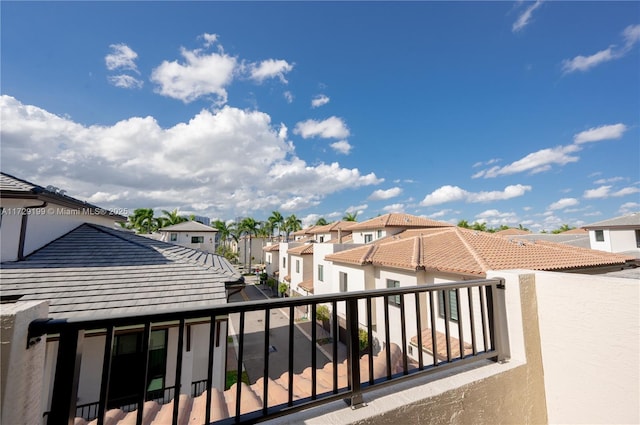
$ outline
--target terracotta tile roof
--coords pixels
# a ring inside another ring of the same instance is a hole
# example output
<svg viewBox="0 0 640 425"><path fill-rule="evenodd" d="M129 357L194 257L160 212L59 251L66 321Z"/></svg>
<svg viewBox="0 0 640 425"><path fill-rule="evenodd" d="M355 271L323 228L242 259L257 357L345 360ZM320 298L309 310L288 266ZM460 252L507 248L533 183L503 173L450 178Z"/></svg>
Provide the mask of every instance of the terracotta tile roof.
<svg viewBox="0 0 640 425"><path fill-rule="evenodd" d="M358 223L353 223L346 229L352 231L360 230L379 229L389 227L416 228L450 227L452 226L452 224L438 221L427 218L401 213L390 213Z"/></svg>
<svg viewBox="0 0 640 425"><path fill-rule="evenodd" d="M299 230L295 232L290 233L290 235L295 236L301 236L311 233L309 232L317 226L314 225L307 228Z"/></svg>
<svg viewBox="0 0 640 425"><path fill-rule="evenodd" d="M338 230L347 231L349 227L353 224L353 222L343 221L338 221L322 226L316 226L311 229L306 233L315 234L321 234L333 232L337 232Z"/></svg>
<svg viewBox="0 0 640 425"><path fill-rule="evenodd" d="M562 234L569 235L573 235L588 234L588 230L587 230L583 228L576 228L563 232L562 233Z"/></svg>
<svg viewBox="0 0 640 425"><path fill-rule="evenodd" d="M313 248L314 244L312 243L307 243L309 244L304 244L290 249L286 252L289 254L296 255L306 255L313 254Z"/></svg>
<svg viewBox="0 0 640 425"><path fill-rule="evenodd" d="M303 281L298 284L298 287L303 289L308 292L312 294L314 293L313 279L309 279Z"/></svg>
<svg viewBox="0 0 640 425"><path fill-rule="evenodd" d="M524 235L531 234L531 232L530 231L516 228L508 228L510 229L501 230L494 233L495 235L504 236Z"/></svg>
<svg viewBox="0 0 640 425"><path fill-rule="evenodd" d="M324 242L325 243L336 244L341 243L345 244L346 243L351 243L353 242L353 238L352 234L347 234L349 235L342 236L342 241L340 242L338 238L333 238L328 241Z"/></svg>
<svg viewBox="0 0 640 425"><path fill-rule="evenodd" d="M520 268L538 270L567 270L612 265L623 265L634 258L627 256L543 241L530 241L509 239L491 234L455 227L436 229L409 230L398 235L380 240L369 245L329 255L325 259L336 262L361 265L368 264L410 270L422 269L471 275L483 276L489 270L516 269Z"/></svg>
<svg viewBox="0 0 640 425"><path fill-rule="evenodd" d="M436 342L437 356L438 360L447 361L446 334L438 331L436 331ZM432 355L434 351L432 341L432 334L431 329L425 329L422 333L422 345L425 351ZM451 357L452 359L461 357L459 339L450 336ZM472 354L473 345L465 342L464 345L464 355L468 355ZM413 336L410 341L413 346L417 347L417 336Z"/></svg>
<svg viewBox="0 0 640 425"><path fill-rule="evenodd" d="M275 243L275 244L265 246L264 248L263 246L263 251L270 252L274 252L279 251L279 243Z"/></svg>

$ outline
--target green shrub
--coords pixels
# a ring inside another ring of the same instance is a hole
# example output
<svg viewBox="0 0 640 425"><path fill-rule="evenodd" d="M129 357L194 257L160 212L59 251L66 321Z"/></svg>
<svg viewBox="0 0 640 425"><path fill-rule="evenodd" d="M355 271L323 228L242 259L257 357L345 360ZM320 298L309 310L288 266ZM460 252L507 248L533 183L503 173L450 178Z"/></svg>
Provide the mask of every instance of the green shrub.
<svg viewBox="0 0 640 425"><path fill-rule="evenodd" d="M284 294L288 289L288 285L285 283L281 283L278 287L278 289L279 293Z"/></svg>
<svg viewBox="0 0 640 425"><path fill-rule="evenodd" d="M325 305L318 305L316 311L316 316L317 320L323 321L325 320L329 320L330 314L329 308Z"/></svg>
<svg viewBox="0 0 640 425"><path fill-rule="evenodd" d="M368 348L368 331L360 328L359 331L359 347L360 351L362 351Z"/></svg>

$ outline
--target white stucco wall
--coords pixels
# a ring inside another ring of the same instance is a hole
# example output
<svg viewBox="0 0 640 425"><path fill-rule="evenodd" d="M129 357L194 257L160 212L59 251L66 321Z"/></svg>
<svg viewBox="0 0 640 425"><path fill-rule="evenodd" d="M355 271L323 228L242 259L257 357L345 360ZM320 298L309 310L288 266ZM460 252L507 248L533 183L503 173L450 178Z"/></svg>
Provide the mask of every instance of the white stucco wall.
<svg viewBox="0 0 640 425"><path fill-rule="evenodd" d="M215 253L215 243L216 239L215 232L182 232L170 231L164 232L161 232L161 241L175 244L189 248L201 250L206 252ZM203 237L203 243L192 243L192 237ZM171 237L172 233L176 235L176 240L172 242Z"/></svg>
<svg viewBox="0 0 640 425"><path fill-rule="evenodd" d="M307 294L306 290L297 287L299 284L304 281L313 277L313 255L308 254L306 255L291 255L291 279L290 288L298 292L303 295ZM295 265L299 261L299 268Z"/></svg>
<svg viewBox="0 0 640 425"><path fill-rule="evenodd" d="M637 280L594 276L536 272L537 297L549 422L553 424L605 424L640 423L640 287Z"/></svg>

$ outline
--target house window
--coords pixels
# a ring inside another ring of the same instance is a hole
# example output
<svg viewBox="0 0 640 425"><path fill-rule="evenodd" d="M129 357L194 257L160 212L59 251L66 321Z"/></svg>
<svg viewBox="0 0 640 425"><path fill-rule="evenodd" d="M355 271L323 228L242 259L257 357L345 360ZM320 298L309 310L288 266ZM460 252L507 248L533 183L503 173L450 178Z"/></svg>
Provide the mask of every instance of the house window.
<svg viewBox="0 0 640 425"><path fill-rule="evenodd" d="M286 269L286 257L283 257L282 265L283 269Z"/></svg>
<svg viewBox="0 0 640 425"><path fill-rule="evenodd" d="M364 243L368 243L372 242L372 236L374 235L370 234L365 234L364 237Z"/></svg>
<svg viewBox="0 0 640 425"><path fill-rule="evenodd" d="M298 260L296 260L296 273L300 273L300 261Z"/></svg>
<svg viewBox="0 0 640 425"><path fill-rule="evenodd" d="M322 282L323 280L323 265L319 264L318 267L318 280Z"/></svg>
<svg viewBox="0 0 640 425"><path fill-rule="evenodd" d="M177 241L177 233L171 233L170 236L170 241L173 242Z"/></svg>
<svg viewBox="0 0 640 425"><path fill-rule="evenodd" d="M595 230L595 240L598 242L604 242L604 231L602 230Z"/></svg>
<svg viewBox="0 0 640 425"><path fill-rule="evenodd" d="M640 247L640 229L637 229L635 231L636 245L639 249Z"/></svg>
<svg viewBox="0 0 640 425"><path fill-rule="evenodd" d="M137 402L137 390L144 379L145 354L143 350L143 332L133 332L115 336L112 357L111 375L109 383L109 408ZM161 398L164 392L167 350L167 329L153 330L150 335L149 348L149 359L146 385L147 391L147 399Z"/></svg>
<svg viewBox="0 0 640 425"><path fill-rule="evenodd" d="M383 231L382 230L378 230L377 233L377 237L378 239L382 238Z"/></svg>
<svg viewBox="0 0 640 425"><path fill-rule="evenodd" d="M347 273L341 272L339 274L339 280L340 292L347 292L348 290L348 282Z"/></svg>
<svg viewBox="0 0 640 425"><path fill-rule="evenodd" d="M202 236L195 236L191 237L191 242L192 244L203 243L204 241L204 237Z"/></svg>
<svg viewBox="0 0 640 425"><path fill-rule="evenodd" d="M396 306L400 306L400 302L401 295L395 295L391 296L388 296L388 304L391 305ZM388 289L395 288L399 288L400 286L400 282L395 280L387 279L387 287Z"/></svg>
<svg viewBox="0 0 640 425"><path fill-rule="evenodd" d="M458 318L457 305L458 307L457 295L456 291L452 289L448 291L449 295L449 299L450 319L457 322ZM439 311L439 316L444 319L445 316L445 296L444 291L438 291Z"/></svg>
<svg viewBox="0 0 640 425"><path fill-rule="evenodd" d="M319 241L320 243L324 242L324 236L320 236L319 239Z"/></svg>

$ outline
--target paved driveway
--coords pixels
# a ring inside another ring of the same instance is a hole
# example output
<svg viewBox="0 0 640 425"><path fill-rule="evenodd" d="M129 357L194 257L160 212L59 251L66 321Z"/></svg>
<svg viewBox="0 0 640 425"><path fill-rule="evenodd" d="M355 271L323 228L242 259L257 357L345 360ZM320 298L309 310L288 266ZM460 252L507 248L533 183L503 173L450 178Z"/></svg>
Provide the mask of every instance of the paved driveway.
<svg viewBox="0 0 640 425"><path fill-rule="evenodd" d="M289 347L289 326L288 309L275 309L270 311L269 345L272 349L269 355L269 377L273 379L280 377L283 373L288 371L288 358L290 349L294 350L294 373L300 373L311 364L312 345L310 339L294 325L293 347ZM264 353L265 311L245 313L245 328L243 362L251 383L253 383L264 374ZM253 285L248 285L241 293L232 295L230 302L237 302L249 300L263 300L268 298ZM317 358L316 367L321 368L331 361L316 347ZM232 328L236 333L240 328L239 321L241 316L237 313L230 315Z"/></svg>

